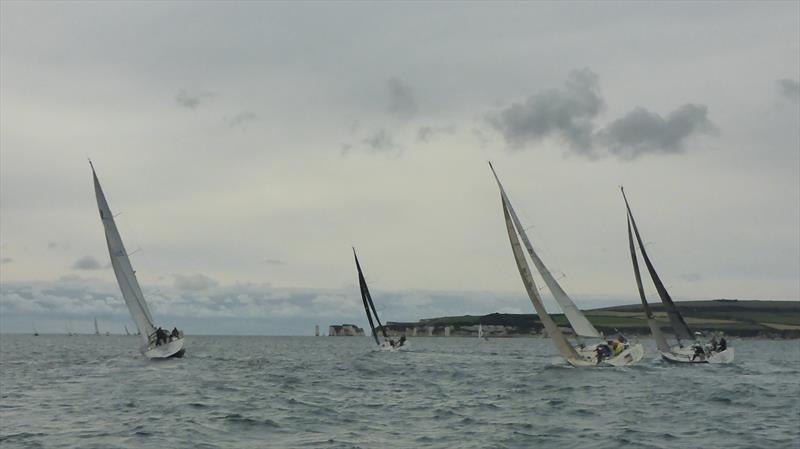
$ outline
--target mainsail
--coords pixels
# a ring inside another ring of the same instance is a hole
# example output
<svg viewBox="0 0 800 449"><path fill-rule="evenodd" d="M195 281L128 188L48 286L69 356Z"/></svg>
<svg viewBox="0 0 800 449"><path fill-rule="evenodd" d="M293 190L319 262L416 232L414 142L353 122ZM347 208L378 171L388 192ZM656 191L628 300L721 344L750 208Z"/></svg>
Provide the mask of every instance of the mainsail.
<svg viewBox="0 0 800 449"><path fill-rule="evenodd" d="M359 285L363 303L373 337L378 345L380 345L380 343L374 323L373 315L385 339L389 339L385 328L380 321L378 316L364 277L355 249L354 247L353 249L354 256L359 278Z"/></svg>
<svg viewBox="0 0 800 449"><path fill-rule="evenodd" d="M625 202L628 215L631 224L643 259L661 300L667 313L671 325L678 339L694 339L692 332L675 305L655 270L647 254L629 205L623 189L621 187L621 191Z"/></svg>
<svg viewBox="0 0 800 449"><path fill-rule="evenodd" d="M98 324L96 316L94 319L94 323L95 335L100 335Z"/></svg>
<svg viewBox="0 0 800 449"><path fill-rule="evenodd" d="M631 222L630 217L627 217L629 245L635 277L639 294L647 319L648 325L655 340L657 345L657 349L662 352L669 352L670 348L668 342L663 334L647 301L641 278L638 261L631 229Z"/></svg>
<svg viewBox="0 0 800 449"><path fill-rule="evenodd" d="M569 343L559 328L546 311L540 297L519 240L515 231L513 222L509 210L512 206L507 203L505 196L502 196L503 209L507 230L515 260L521 277L529 297L536 311L539 318L548 334L553 340L557 349L562 356L568 359L578 359L579 357L576 351Z"/></svg>
<svg viewBox="0 0 800 449"><path fill-rule="evenodd" d="M152 318L143 296L142 292L119 233L95 171L92 165L93 177L97 203L101 219L103 224L112 267L118 282L122 295L146 345L149 337L155 332Z"/></svg>
<svg viewBox="0 0 800 449"><path fill-rule="evenodd" d="M567 294L560 285L535 251L520 221L509 200L501 183L490 161L489 165L500 189L504 203L508 205L509 211L515 227L519 231L519 235L539 273L568 320L576 335L584 337L602 338L602 334L592 325Z"/></svg>

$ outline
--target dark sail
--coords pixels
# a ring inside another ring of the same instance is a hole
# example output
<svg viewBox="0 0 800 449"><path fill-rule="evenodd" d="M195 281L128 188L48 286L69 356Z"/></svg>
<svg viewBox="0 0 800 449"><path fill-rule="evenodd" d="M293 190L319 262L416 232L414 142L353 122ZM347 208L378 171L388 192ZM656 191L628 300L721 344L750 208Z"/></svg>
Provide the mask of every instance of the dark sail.
<svg viewBox="0 0 800 449"><path fill-rule="evenodd" d="M678 339L694 339L692 332L678 310L655 270L647 254L632 213L623 189L621 189L626 206L628 216L637 240L640 251L647 267L649 273L668 315L670 323Z"/></svg>
<svg viewBox="0 0 800 449"><path fill-rule="evenodd" d="M647 319L655 319L647 301L643 286L634 242L631 227L630 217L627 217L627 225L629 245L635 277L640 299L644 309Z"/></svg>
<svg viewBox="0 0 800 449"><path fill-rule="evenodd" d="M359 283L362 300L373 337L378 345L380 345L380 343L373 320L373 314L380 327L385 338L388 338L375 310L363 273L354 248L353 247L354 256L359 278Z"/></svg>

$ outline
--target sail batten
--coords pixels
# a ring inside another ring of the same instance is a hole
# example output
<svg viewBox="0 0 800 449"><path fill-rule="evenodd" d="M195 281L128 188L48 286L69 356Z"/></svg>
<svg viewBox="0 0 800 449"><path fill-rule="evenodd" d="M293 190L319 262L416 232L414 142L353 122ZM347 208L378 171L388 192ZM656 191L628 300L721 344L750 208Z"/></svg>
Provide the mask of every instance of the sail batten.
<svg viewBox="0 0 800 449"><path fill-rule="evenodd" d="M662 282L648 256L639 232L629 204L625 195L624 190L621 189L629 219L634 233L643 259L663 305L666 311L672 328L678 339L692 339L694 338L691 330L678 310Z"/></svg>
<svg viewBox="0 0 800 449"><path fill-rule="evenodd" d="M583 337L602 338L602 334L594 327L567 294L538 255L528 237L526 232L513 207L493 167L490 162L490 167L500 190L504 203L508 205L511 218L527 251L537 270L555 299L564 313L576 335Z"/></svg>
<svg viewBox="0 0 800 449"><path fill-rule="evenodd" d="M98 178L92 166L94 186L99 213L103 224L112 267L123 297L128 308L145 344L149 342L149 336L155 332L152 317L143 296L142 291L124 247L122 240L107 202Z"/></svg>

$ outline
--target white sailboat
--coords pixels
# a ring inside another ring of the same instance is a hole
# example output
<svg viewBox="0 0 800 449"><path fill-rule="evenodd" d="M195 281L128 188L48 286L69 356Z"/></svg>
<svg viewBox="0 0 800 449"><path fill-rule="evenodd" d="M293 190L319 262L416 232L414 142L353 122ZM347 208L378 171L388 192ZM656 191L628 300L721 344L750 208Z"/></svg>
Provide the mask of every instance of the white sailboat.
<svg viewBox="0 0 800 449"><path fill-rule="evenodd" d="M657 273L646 251L633 216L623 188L619 187L626 205L629 245L635 277L639 294L651 332L656 342L658 350L664 360L677 363L706 363L725 364L732 363L734 359L734 348L727 346L727 342L723 339L717 342L715 338L708 342L701 342L697 340L698 333L693 333L675 305ZM634 242L634 233L643 259L663 305L677 340L677 345L670 346L665 336L662 332L646 299L640 273L638 259Z"/></svg>
<svg viewBox="0 0 800 449"><path fill-rule="evenodd" d="M93 166L90 160L97 203L104 229L111 262L120 290L133 319L141 333L142 341L141 351L147 358L158 359L184 356L184 339L182 331L176 337L170 337L167 332L156 328L133 269L105 197Z"/></svg>
<svg viewBox="0 0 800 449"><path fill-rule="evenodd" d="M95 334L96 336L100 336L100 333L97 319L95 316L94 320L94 324Z"/></svg>
<svg viewBox="0 0 800 449"><path fill-rule="evenodd" d="M124 329L126 334L126 336L130 336L130 333L126 325L124 325Z"/></svg>
<svg viewBox="0 0 800 449"><path fill-rule="evenodd" d="M358 273L359 283L362 300L371 330L372 335L376 343L378 351L395 351L408 349L409 345L404 336L397 341L389 338L386 328L381 322L379 318L373 302L354 247L353 247L353 252ZM379 337L377 329L379 329L383 337L383 342ZM375 327L375 321L378 325L378 328Z"/></svg>
<svg viewBox="0 0 800 449"><path fill-rule="evenodd" d="M635 364L643 358L644 350L641 344L637 343L632 344L619 339L616 353L602 341L604 337L588 320L569 297L536 253L498 177L490 163L490 167L500 190L506 226L517 266L531 301L548 335L552 338L559 353L573 366L596 366L600 365L623 366ZM524 244L528 254L568 320L577 338L588 338L600 340L597 344L587 346L580 339L577 347L572 345L555 323L545 309L523 251L522 244Z"/></svg>

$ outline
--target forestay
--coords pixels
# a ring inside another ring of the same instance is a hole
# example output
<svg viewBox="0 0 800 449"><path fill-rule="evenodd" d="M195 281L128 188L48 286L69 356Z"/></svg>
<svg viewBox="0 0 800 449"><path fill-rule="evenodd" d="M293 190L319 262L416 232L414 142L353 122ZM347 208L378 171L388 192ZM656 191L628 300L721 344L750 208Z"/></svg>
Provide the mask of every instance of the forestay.
<svg viewBox="0 0 800 449"><path fill-rule="evenodd" d="M539 273L555 299L564 313L574 331L578 336L595 338L602 338L602 334L594 327L567 294L556 280L535 251L521 223L506 194L504 189L490 162L489 164L500 190L504 203L508 205L510 215L522 241Z"/></svg>
<svg viewBox="0 0 800 449"><path fill-rule="evenodd" d="M124 299L134 321L139 329L144 343L148 345L148 339L155 331L151 314L146 304L139 284L111 212L96 174L92 165L95 192L100 215L103 224L112 266Z"/></svg>

